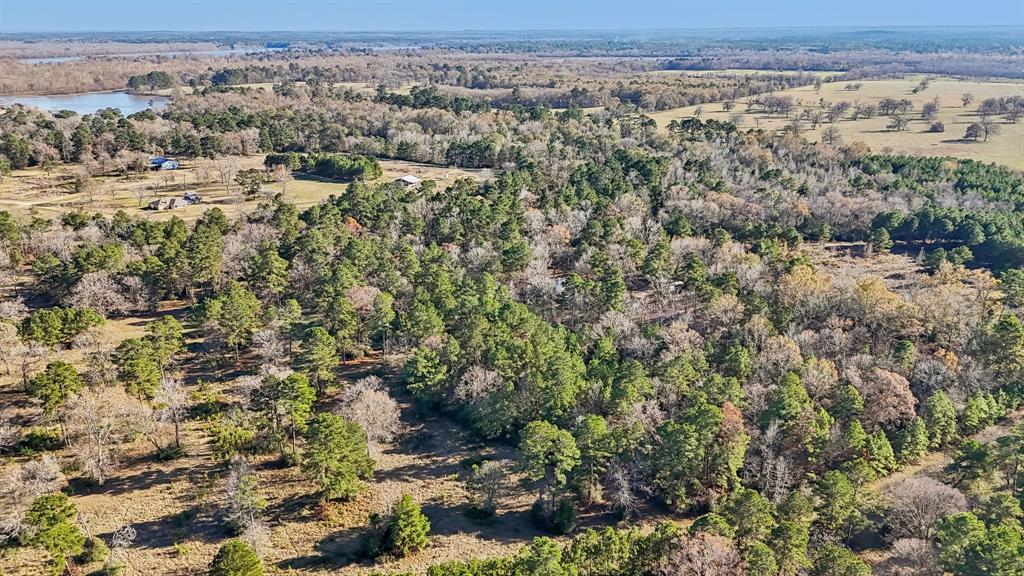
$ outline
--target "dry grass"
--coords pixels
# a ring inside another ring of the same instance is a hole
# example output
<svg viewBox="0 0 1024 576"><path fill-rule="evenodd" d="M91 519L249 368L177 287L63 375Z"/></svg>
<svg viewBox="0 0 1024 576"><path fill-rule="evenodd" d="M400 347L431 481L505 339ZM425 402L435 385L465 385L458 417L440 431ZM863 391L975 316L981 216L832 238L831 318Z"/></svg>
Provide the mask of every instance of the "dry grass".
<svg viewBox="0 0 1024 576"><path fill-rule="evenodd" d="M131 215L161 220L176 216L185 220L193 220L212 207L219 207L231 216L250 210L265 199L244 200L233 182L230 193L221 183L201 183L194 164L186 162L179 171L149 172L139 177L126 178L107 176L94 178L91 190L86 193L71 193L68 185L73 167L59 167L47 172L39 168L18 170L0 183L0 209L22 216L56 217L66 212L77 209L111 215L118 210L124 210ZM381 160L383 175L380 181L388 181L411 173L425 180L436 180L441 188L458 178L467 177L483 180L494 175L490 170L469 170L395 160ZM333 195L343 195L348 183L305 179L300 176L285 185L285 198L301 208L312 206ZM198 192L203 198L203 204L186 206L170 211L156 212L142 209L156 198L180 198L186 192ZM237 169L262 168L263 156L233 157ZM263 187L268 196L282 191L282 185L272 181ZM140 203L137 193L143 194Z"/></svg>
<svg viewBox="0 0 1024 576"><path fill-rule="evenodd" d="M535 496L511 477L495 518L487 521L472 520L467 514L471 502L462 482L469 462L486 458L511 463L516 451L508 445L484 445L451 420L419 409L396 388L407 430L402 440L377 450L375 475L364 492L352 501L322 505L314 494L316 488L304 479L296 467L282 467L274 456L257 457L254 463L262 492L268 503L264 516L271 529L270 545L262 554L271 572L293 570L316 575L358 575L374 570L424 572L430 564L474 557L483 558L510 555L531 539L542 534L529 522L529 509ZM137 530L137 539L125 558L129 574L189 575L203 573L220 546L232 537L223 522L225 466L213 460L204 423L190 420L185 431L186 456L170 461L154 460L151 448L140 440L124 447L123 469L101 487L73 479L69 491L89 531L108 540L115 530L128 523ZM420 502L432 525L429 548L409 558L376 562L362 558L360 552L370 514L384 512L405 492ZM25 576L39 573L43 557L39 551L19 548L0 558L0 575ZM218 374L212 379L215 388L232 403L242 400L235 386L235 374ZM345 368L342 385L378 368L379 359L370 358ZM582 517L584 526L607 525L609 516L596 514ZM212 375L197 363L186 363L186 373ZM333 401L328 397L318 409L330 409ZM3 395L18 395L10 387Z"/></svg>
<svg viewBox="0 0 1024 576"><path fill-rule="evenodd" d="M904 154L950 156L998 163L1024 170L1024 122L1011 124L1001 120L1001 133L986 142L967 142L962 140L966 127L978 120L975 109L985 98L1024 95L1024 83L1008 81L961 81L950 78L934 78L927 90L914 94L910 91L922 77L910 77L896 80L858 80L864 86L858 91L845 91L846 81L823 84L820 91L808 86L777 92L777 96L790 96L802 107L817 106L819 99L834 103L842 101L877 104L883 98L910 99L914 104L914 120L907 131L896 132L886 129L890 118L882 116L859 120L842 120L835 124L839 129L845 142L864 142L874 151L890 150ZM663 130L673 120L693 116L697 108L702 108L703 119L729 120L734 113L742 118L741 128L779 129L790 123L790 119L757 113L744 113L744 102L749 98L742 98L733 111L723 111L720 104L706 104L649 113ZM920 111L924 103L938 97L941 109L935 119L945 124L945 133L931 133L926 131L931 123L920 119ZM803 122L807 139L818 140L822 126L811 133L808 123ZM961 104L961 96L964 92L974 95L974 102L965 109Z"/></svg>

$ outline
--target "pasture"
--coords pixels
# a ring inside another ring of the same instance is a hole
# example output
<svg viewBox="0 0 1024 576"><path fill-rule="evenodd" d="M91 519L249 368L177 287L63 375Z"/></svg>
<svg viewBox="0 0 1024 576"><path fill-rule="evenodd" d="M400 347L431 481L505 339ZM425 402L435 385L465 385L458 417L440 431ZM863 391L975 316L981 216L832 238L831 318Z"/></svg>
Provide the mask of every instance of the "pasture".
<svg viewBox="0 0 1024 576"><path fill-rule="evenodd" d="M125 177L110 175L94 177L86 192L73 192L71 186L74 170L66 166L46 170L37 167L15 171L0 182L0 209L19 216L57 217L75 209L109 216L121 209L134 216L143 215L156 219L168 219L174 216L190 221L200 217L204 211L215 206L231 216L250 210L260 202L283 191L286 200L295 204L301 209L317 204L330 196L343 194L349 183L308 178L298 174L286 183L271 181L265 184L261 196L246 200L231 175L228 186L223 181L221 170L234 175L240 170L263 167L263 155L225 158L215 161L197 160L185 161L180 170L149 172ZM441 188L461 177L485 179L492 175L491 170L469 170L404 161L382 159L380 163L383 170L381 181L388 181L410 174L425 180L435 180ZM160 212L144 210L151 201L162 198L181 198L187 191L202 195L203 203Z"/></svg>
<svg viewBox="0 0 1024 576"><path fill-rule="evenodd" d="M1008 81L959 80L947 77L933 78L927 89L914 93L913 89L923 77L910 76L901 79L859 80L860 90L846 90L847 81L824 83L818 91L812 85L776 92L775 96L791 96L795 104L794 111L788 117L746 110L747 98L739 98L734 109L726 112L720 102L648 113L664 130L672 120L695 116L699 109L701 118L738 122L741 129L780 129L792 123L792 118L806 109L847 101L853 104L876 104L886 98L907 99L914 103L909 128L899 132L886 128L891 118L877 114L870 118L851 120L848 115L833 124L824 123L815 128L807 120L798 123L803 136L811 140L819 140L822 129L831 125L837 126L844 143L862 142L876 152L890 151L905 154L958 157L998 163L1024 170L1024 122L1012 123L1002 118L998 119L1000 132L985 142L964 140L966 127L978 121L977 107L984 99L1024 95L1024 83ZM939 105L937 116L931 120L921 119L921 106L937 98ZM929 126L936 121L944 123L945 132L928 132ZM966 93L973 95L973 102L967 106L962 105L961 96Z"/></svg>

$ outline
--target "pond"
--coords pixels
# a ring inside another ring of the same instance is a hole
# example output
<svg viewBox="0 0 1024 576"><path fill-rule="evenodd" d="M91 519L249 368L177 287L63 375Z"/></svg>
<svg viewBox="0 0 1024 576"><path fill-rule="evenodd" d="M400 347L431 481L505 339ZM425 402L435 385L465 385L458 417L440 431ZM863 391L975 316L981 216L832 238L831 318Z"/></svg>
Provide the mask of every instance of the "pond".
<svg viewBox="0 0 1024 576"><path fill-rule="evenodd" d="M161 109L169 102L169 98L159 96L139 95L132 94L122 91L112 91L75 94L32 96L0 96L0 102L7 104L18 103L50 111L66 109L83 115L96 112L101 109L110 107L120 109L125 116L150 108L157 110Z"/></svg>

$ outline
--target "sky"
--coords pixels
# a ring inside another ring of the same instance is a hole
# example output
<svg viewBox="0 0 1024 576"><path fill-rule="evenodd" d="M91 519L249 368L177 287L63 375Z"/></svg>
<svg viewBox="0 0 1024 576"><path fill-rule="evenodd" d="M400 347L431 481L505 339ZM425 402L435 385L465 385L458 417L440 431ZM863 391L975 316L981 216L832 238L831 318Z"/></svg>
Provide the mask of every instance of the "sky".
<svg viewBox="0 0 1024 576"><path fill-rule="evenodd" d="M660 0L378 0L76 0L0 0L0 32L98 31L307 31L444 31L467 30L623 30L687 28L848 27L980 25L1021 25L1024 39L1024 0Z"/></svg>

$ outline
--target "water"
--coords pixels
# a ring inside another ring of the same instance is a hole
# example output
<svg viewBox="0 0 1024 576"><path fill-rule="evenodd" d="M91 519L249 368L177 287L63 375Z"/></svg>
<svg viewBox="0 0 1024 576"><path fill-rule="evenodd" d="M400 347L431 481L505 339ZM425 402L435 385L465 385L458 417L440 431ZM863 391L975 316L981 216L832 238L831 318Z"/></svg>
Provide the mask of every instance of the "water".
<svg viewBox="0 0 1024 576"><path fill-rule="evenodd" d="M170 98L155 96L131 94L121 91L75 94L38 96L0 96L0 102L7 104L18 103L50 111L67 109L82 115L96 112L101 109L110 107L120 109L123 114L127 115L150 108L158 110L164 107Z"/></svg>

